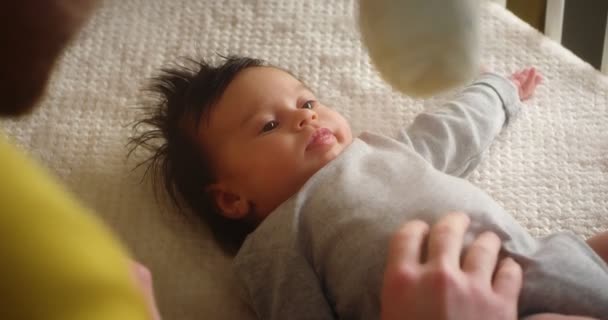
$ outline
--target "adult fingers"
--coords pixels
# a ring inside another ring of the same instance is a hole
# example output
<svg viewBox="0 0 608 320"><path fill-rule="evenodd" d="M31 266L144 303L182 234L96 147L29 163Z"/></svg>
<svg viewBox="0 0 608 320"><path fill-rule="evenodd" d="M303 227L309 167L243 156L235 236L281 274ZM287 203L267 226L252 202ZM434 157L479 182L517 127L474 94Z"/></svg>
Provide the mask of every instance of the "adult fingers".
<svg viewBox="0 0 608 320"><path fill-rule="evenodd" d="M389 247L389 252L387 260L387 265L420 264L421 260L422 247L429 230L429 226L425 222L418 220L412 220L401 227L392 238Z"/></svg>
<svg viewBox="0 0 608 320"><path fill-rule="evenodd" d="M429 237L429 250L428 261L443 262L460 267L460 254L462 250L462 246L465 232L470 222L469 217L463 213L450 213L439 220L431 229Z"/></svg>
<svg viewBox="0 0 608 320"><path fill-rule="evenodd" d="M153 284L152 275L149 269L144 265L134 260L131 260L131 270L135 277L136 284L140 292L143 296L145 300L152 320L161 320L161 316L159 311L157 305L154 292Z"/></svg>
<svg viewBox="0 0 608 320"><path fill-rule="evenodd" d="M486 283L491 283L492 278L497 262L501 244L500 238L492 232L485 232L477 237L467 250L463 263L463 270Z"/></svg>
<svg viewBox="0 0 608 320"><path fill-rule="evenodd" d="M494 276L493 287L495 293L507 299L515 299L519 294L522 287L523 277L523 272L521 266L515 262L512 258L504 258L500 263Z"/></svg>

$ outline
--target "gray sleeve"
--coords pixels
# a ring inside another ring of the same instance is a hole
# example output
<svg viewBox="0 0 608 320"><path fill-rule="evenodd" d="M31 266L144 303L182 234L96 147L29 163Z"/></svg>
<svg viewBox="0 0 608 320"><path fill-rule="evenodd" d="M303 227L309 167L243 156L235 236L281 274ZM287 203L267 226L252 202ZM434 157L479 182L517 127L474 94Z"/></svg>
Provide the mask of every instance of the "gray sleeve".
<svg viewBox="0 0 608 320"><path fill-rule="evenodd" d="M552 313L568 315L577 315L605 319L608 314L608 266L588 245L583 239L568 232L560 232L538 239L536 245L531 246L523 245L515 240L505 242L503 249L522 266L524 273L523 287L519 297L519 316L527 316L539 313Z"/></svg>
<svg viewBox="0 0 608 320"><path fill-rule="evenodd" d="M424 112L417 116L411 126L400 133L400 140L411 146L437 169L451 175L463 177L469 174L480 162L482 153L486 150L504 126L519 112L520 102L517 89L511 81L500 76L488 73L483 75L471 85L464 89L454 100L447 103L436 110Z"/></svg>
<svg viewBox="0 0 608 320"><path fill-rule="evenodd" d="M251 254L241 259L235 266L237 273L237 277L240 281L242 286L242 292L256 314L258 319L272 320L287 319L309 319L332 320L336 319L321 287L320 282L311 266L304 257L295 253L286 253L277 258L278 253L274 252L269 255L257 254Z"/></svg>

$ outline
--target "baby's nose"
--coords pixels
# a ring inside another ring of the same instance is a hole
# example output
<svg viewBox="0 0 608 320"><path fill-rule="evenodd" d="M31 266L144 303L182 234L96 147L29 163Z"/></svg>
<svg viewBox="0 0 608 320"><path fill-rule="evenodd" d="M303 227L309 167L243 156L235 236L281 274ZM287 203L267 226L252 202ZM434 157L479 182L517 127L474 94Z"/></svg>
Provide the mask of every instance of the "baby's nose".
<svg viewBox="0 0 608 320"><path fill-rule="evenodd" d="M311 123L316 120L317 120L318 116L313 110L307 109L301 109L299 110L298 111L298 115L296 123L296 128L299 129L303 128Z"/></svg>

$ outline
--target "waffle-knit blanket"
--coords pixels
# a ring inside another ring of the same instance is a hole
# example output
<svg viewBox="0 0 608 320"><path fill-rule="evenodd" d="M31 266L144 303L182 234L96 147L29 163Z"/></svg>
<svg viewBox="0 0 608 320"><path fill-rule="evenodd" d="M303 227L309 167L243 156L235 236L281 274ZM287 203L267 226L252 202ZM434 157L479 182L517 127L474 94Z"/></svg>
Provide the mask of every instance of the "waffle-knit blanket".
<svg viewBox="0 0 608 320"><path fill-rule="evenodd" d="M230 259L221 253L204 227L195 227L176 218L175 209L156 204L149 184L138 184L142 171L130 172L135 161L125 161L125 144L131 132L129 125L138 115L136 108L142 97L141 89L160 66L173 62L180 56L201 56L219 62L217 54L239 54L262 58L292 71L316 91L320 98L343 113L350 121L355 132L366 130L389 134L408 124L419 111L448 99L450 94L426 100L411 99L393 91L381 80L370 64L355 26L356 2L352 0L327 1L323 0L292 1L270 0L106 0L62 58L46 97L34 114L18 121L1 121L0 127L61 178L74 193L108 222L138 258L152 269L161 311L167 319L244 319L248 313L243 303L238 300L230 271ZM507 11L495 5L486 5L483 12L484 60L486 67L502 74L527 66L536 66L544 74L545 80L517 120L500 136L471 180L486 190L536 236L566 228L585 237L608 228L608 79L558 44L549 40Z"/></svg>

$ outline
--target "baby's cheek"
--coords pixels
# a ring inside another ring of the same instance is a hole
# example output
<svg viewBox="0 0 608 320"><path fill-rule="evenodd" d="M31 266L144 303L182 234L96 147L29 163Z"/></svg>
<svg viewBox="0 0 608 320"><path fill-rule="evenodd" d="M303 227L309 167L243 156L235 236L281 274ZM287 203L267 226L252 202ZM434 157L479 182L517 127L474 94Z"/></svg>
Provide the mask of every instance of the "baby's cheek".
<svg viewBox="0 0 608 320"><path fill-rule="evenodd" d="M339 136L337 136L338 141L344 146L348 146L352 141L353 139L352 132L348 123L346 121L339 132Z"/></svg>

